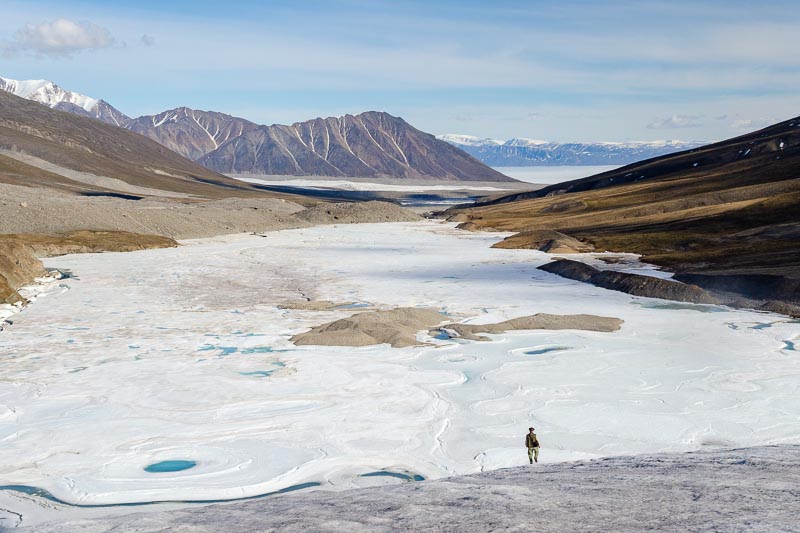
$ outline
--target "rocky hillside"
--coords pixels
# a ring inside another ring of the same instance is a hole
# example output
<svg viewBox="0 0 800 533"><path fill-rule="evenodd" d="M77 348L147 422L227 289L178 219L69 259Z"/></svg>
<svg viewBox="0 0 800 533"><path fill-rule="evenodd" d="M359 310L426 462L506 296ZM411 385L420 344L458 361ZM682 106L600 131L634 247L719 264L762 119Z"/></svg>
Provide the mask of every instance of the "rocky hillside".
<svg viewBox="0 0 800 533"><path fill-rule="evenodd" d="M739 137L702 147L645 161L591 177L547 187L536 191L513 194L481 203L472 208L455 210L460 220L469 222L475 227L524 232L541 229L556 230L591 244L597 249L641 253L647 261L664 266L678 273L677 278L717 291L731 291L748 297L800 302L800 185L800 117ZM523 237L515 235L512 247L526 247Z"/></svg>
<svg viewBox="0 0 800 533"><path fill-rule="evenodd" d="M257 127L257 125L246 120L221 113L195 110L184 107L180 107L155 115L143 116L127 121L125 128L150 138L185 157L192 160L197 160L216 149L225 142Z"/></svg>
<svg viewBox="0 0 800 533"><path fill-rule="evenodd" d="M496 167L510 166L611 165L624 165L651 158L697 147L705 143L690 141L650 141L632 142L560 143L519 138L514 138L506 141L462 135L447 134L436 137L463 150L488 165Z"/></svg>
<svg viewBox="0 0 800 533"><path fill-rule="evenodd" d="M366 112L356 115L316 119L287 126L283 125L260 126L226 142L216 149L198 160L204 166L222 173L279 175L355 177L386 177L420 179L480 181L515 181L492 169L455 147L415 128L402 119L383 112Z"/></svg>
<svg viewBox="0 0 800 533"><path fill-rule="evenodd" d="M797 488L800 484L800 445L783 445L731 450L615 457L582 462L530 465L434 481L406 482L398 485L341 492L318 492L259 499L247 502L150 513L145 512L104 518L55 522L21 529L41 533L95 533L111 531L146 533L170 530L216 532L235 530L296 532L317 531L363 531L378 532L411 531L471 532L500 531L797 531ZM520 447L520 460L525 460L525 449ZM540 461L548 461L543 447ZM25 516L14 519L25 524Z"/></svg>

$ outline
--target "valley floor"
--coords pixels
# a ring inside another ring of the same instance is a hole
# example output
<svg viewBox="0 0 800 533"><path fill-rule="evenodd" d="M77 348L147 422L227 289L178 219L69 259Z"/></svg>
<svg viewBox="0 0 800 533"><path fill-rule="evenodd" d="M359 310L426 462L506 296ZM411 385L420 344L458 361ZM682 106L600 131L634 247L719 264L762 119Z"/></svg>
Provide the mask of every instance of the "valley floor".
<svg viewBox="0 0 800 533"><path fill-rule="evenodd" d="M0 335L0 506L4 525L30 525L45 520L89 517L186 506L186 501L232 500L312 485L337 490L482 472L526 463L523 435L534 424L541 439L543 464L609 456L800 442L800 323L778 315L638 298L562 278L535 269L552 258L542 251L490 249L490 245L509 234L460 232L451 223L425 222L325 226L188 241L181 248L56 257L45 264L71 272L73 277L56 282ZM425 306L447 314L443 319L487 324L541 312L559 314L585 313L624 319L622 330L612 333L577 331L519 331L492 336L490 343L418 336L424 346L396 349L383 345L357 348L294 346L288 338L313 326L350 315L366 305L378 308ZM353 303L330 311L279 309L278 303L301 298ZM172 472L147 472L148 465L177 460L194 462L190 469ZM611 267L668 276L629 257ZM536 488L503 490L517 501L544 498ZM143 507L114 507L125 503L148 504ZM542 509L559 501L541 499Z"/></svg>

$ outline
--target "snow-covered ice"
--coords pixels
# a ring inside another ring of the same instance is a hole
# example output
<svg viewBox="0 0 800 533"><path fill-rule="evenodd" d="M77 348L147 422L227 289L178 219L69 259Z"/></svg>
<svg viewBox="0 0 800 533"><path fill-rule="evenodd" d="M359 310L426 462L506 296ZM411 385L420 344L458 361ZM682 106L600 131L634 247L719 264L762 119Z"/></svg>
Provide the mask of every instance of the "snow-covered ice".
<svg viewBox="0 0 800 533"><path fill-rule="evenodd" d="M490 186L477 186L462 182L456 185L442 185L428 184L408 185L388 184L372 182L340 180L296 178L285 178L275 179L246 177L234 175L237 179L250 183L265 185L286 185L316 189L336 189L354 191L414 192L429 191L456 191L467 190L493 192L509 190L509 188Z"/></svg>
<svg viewBox="0 0 800 533"><path fill-rule="evenodd" d="M535 269L552 257L539 251L489 248L507 234L458 231L453 224L425 221L416 223L328 226L189 241L177 249L65 256L46 260L46 266L69 269L76 277L59 281L60 288L15 316L14 324L0 334L0 477L5 485L39 486L65 502L86 504L242 498L312 482L335 490L398 481L391 477L360 477L380 470L432 478L517 465L528 461L522 442L528 426L535 425L543 446L540 460L550 462L613 455L800 442L800 323L777 315L635 297L568 280ZM491 342L462 342L419 337L430 345L396 350L385 345L360 348L293 346L288 337L309 327L351 314L353 310L307 311L277 309L277 303L305 296L326 300L367 302L382 307L427 306L468 321L490 323L539 312L597 314L626 320L620 332L543 331L496 334ZM144 467L164 461L194 461L196 465L181 471L150 473ZM655 272L647 265L622 263L613 267Z"/></svg>
<svg viewBox="0 0 800 533"><path fill-rule="evenodd" d="M515 179L529 183L550 185L574 180L594 175L619 168L618 166L606 165L599 165L595 166L534 166L512 167L495 166L494 169L502 173Z"/></svg>

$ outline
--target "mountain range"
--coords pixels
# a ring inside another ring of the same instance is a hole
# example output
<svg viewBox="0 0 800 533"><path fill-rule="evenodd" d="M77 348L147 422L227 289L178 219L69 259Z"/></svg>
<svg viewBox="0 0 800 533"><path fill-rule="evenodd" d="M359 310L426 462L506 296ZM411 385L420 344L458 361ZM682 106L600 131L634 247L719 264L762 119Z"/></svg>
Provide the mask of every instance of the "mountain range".
<svg viewBox="0 0 800 533"><path fill-rule="evenodd" d="M180 107L154 115L130 118L104 101L68 91L47 80L28 80L22 81L0 78L0 89L58 110L89 117L136 132L216 172L230 174L281 175L346 177L383 177L428 180L503 182L514 180L492 169L456 147L415 128L402 119L383 112L370 111L356 115L315 119L290 125L258 125L247 120L220 113Z"/></svg>
<svg viewBox="0 0 800 533"><path fill-rule="evenodd" d="M454 134L444 134L436 137L463 150L489 166L498 167L521 166L544 166L623 165L700 146L707 143L696 141L679 141L673 140L657 141L606 142L584 143L561 143L521 138L513 138L505 141L496 139Z"/></svg>

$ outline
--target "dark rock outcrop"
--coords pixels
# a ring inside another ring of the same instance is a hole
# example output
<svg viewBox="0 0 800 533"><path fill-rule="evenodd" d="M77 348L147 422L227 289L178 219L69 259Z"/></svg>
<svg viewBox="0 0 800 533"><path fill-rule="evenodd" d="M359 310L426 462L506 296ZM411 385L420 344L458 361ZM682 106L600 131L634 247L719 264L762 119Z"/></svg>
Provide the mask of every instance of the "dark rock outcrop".
<svg viewBox="0 0 800 533"><path fill-rule="evenodd" d="M596 286L637 296L701 304L719 304L718 300L706 291L695 285L636 274L613 271L602 271L582 262L560 259L539 267L542 270L567 278L590 283Z"/></svg>
<svg viewBox="0 0 800 533"><path fill-rule="evenodd" d="M602 272L598 269L585 263L577 261L562 259L558 259L550 263L540 266L539 269L548 272L570 279L583 282L588 282L596 274Z"/></svg>
<svg viewBox="0 0 800 533"><path fill-rule="evenodd" d="M786 302L771 300L760 305L757 309L764 311L787 315L794 318L800 318L800 305L791 304Z"/></svg>
<svg viewBox="0 0 800 533"><path fill-rule="evenodd" d="M612 271L602 271L592 276L588 282L602 288L619 291L638 296L685 302L705 304L716 304L720 302L706 291L697 286L643 275Z"/></svg>
<svg viewBox="0 0 800 533"><path fill-rule="evenodd" d="M714 291L740 294L750 298L768 300L777 300L800 304L800 279L768 274L711 274L679 273L674 278L687 283L692 283Z"/></svg>

